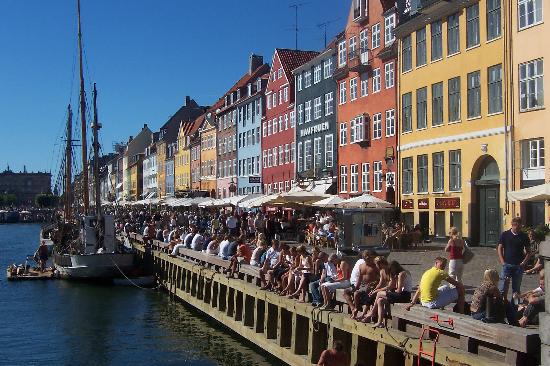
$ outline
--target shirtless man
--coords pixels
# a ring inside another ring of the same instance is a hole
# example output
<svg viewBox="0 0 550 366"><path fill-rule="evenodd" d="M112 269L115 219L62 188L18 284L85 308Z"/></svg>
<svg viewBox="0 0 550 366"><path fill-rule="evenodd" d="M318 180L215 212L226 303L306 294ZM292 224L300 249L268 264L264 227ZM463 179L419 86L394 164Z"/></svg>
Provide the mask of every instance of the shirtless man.
<svg viewBox="0 0 550 366"><path fill-rule="evenodd" d="M341 341L336 340L333 344L333 348L325 350L321 353L317 366L350 366L350 359L347 353L343 351L343 345Z"/></svg>
<svg viewBox="0 0 550 366"><path fill-rule="evenodd" d="M365 250L362 254L362 261L357 268L358 274L355 282L352 281L352 287L344 292L344 297L352 312L351 317L355 319L359 310L357 306L360 302L360 300L366 292L367 296L370 292L379 281L379 271L374 261L375 253L371 250ZM353 280L353 273L352 278Z"/></svg>

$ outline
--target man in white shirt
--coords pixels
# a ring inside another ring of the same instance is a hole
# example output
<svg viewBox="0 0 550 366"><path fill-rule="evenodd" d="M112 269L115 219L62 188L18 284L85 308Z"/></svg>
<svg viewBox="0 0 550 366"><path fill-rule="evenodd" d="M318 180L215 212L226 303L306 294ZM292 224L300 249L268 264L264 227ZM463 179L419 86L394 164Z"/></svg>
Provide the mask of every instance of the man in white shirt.
<svg viewBox="0 0 550 366"><path fill-rule="evenodd" d="M280 253L279 248L279 241L275 239L272 242L272 246L267 250L265 260L262 267L259 272L259 276L261 281L261 289L267 289L268 285L265 279L265 276L269 270L273 268L278 262Z"/></svg>
<svg viewBox="0 0 550 366"><path fill-rule="evenodd" d="M219 245L219 249L218 256L220 256L222 258L224 257L224 253L226 253L226 247L230 244L229 237L230 239L229 235L226 235Z"/></svg>
<svg viewBox="0 0 550 366"><path fill-rule="evenodd" d="M202 234L202 232L199 232L193 237L191 245L191 249L195 250L196 251L201 251L203 250L204 242L204 237Z"/></svg>
<svg viewBox="0 0 550 366"><path fill-rule="evenodd" d="M238 234L237 230L238 220L235 213L234 215L229 216L226 221L226 225L228 229L230 235L236 235Z"/></svg>

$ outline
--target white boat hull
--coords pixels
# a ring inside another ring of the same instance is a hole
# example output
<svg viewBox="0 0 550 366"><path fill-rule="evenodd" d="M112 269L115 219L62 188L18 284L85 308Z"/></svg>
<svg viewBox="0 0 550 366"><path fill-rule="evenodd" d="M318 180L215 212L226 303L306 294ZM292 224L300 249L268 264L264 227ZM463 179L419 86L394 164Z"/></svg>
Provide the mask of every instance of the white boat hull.
<svg viewBox="0 0 550 366"><path fill-rule="evenodd" d="M56 261L55 268L61 278L74 279L102 279L122 277L121 271L125 273L133 267L134 261L134 255L131 253L102 253L100 254L76 255L65 255L60 257L64 260ZM70 266L68 260L70 256ZM68 264L63 266L63 263Z"/></svg>

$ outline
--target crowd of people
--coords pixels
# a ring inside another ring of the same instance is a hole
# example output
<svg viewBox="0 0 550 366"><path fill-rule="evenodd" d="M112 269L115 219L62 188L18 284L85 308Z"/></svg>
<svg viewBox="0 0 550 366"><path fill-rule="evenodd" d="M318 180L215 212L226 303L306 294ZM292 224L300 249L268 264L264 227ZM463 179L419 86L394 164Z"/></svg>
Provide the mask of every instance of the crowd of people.
<svg viewBox="0 0 550 366"><path fill-rule="evenodd" d="M283 230L282 221L293 225L294 219L265 215L261 213L223 214L159 213L151 215L127 212L118 219L119 229L128 232L140 232L146 240L156 239L167 243L171 256L178 256L181 247L203 252L230 261L225 273L229 277L234 277L242 264L258 267L262 290L271 291L303 303L310 302L315 308L332 309L335 305L335 292L341 288L352 318L364 323L371 323L373 327L385 327L391 304L404 303L407 310L418 305L431 309L441 309L453 304L453 310L459 313L471 314L472 318L485 322L500 322L523 327L538 324L538 315L544 308L544 270L539 260L529 271L526 266L531 262L532 234L525 234L522 230L520 218L513 218L510 229L502 232L497 249L502 268L500 273L495 269L485 270L479 286L475 290L470 304L465 303L465 290L462 280L464 269L464 254L468 247L456 228L449 229L449 240L445 248L449 257L436 257L433 266L423 273L416 289L412 273L399 263L377 255L371 250L363 251L357 261L352 265L334 252L318 246L290 245L279 240L279 233ZM330 227L336 227L332 216L317 216L315 221L309 223L308 228L318 236L322 230L330 234ZM540 274L540 287L521 293L521 283L524 272ZM508 294L510 286L513 292L510 300Z"/></svg>

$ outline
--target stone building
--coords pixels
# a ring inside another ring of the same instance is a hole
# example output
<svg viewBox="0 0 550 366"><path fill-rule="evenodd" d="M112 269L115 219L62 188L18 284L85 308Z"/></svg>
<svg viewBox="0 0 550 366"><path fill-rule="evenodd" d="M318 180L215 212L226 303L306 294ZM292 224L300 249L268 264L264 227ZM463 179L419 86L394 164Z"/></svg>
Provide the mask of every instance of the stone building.
<svg viewBox="0 0 550 366"><path fill-rule="evenodd" d="M0 194L14 194L17 198L17 202L20 204L34 204L34 199L38 194L51 192L51 174L46 172L27 172L25 167L22 172L13 172L8 166L5 171L0 173Z"/></svg>

